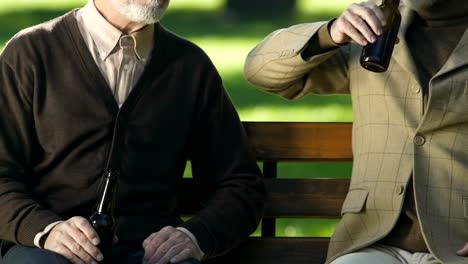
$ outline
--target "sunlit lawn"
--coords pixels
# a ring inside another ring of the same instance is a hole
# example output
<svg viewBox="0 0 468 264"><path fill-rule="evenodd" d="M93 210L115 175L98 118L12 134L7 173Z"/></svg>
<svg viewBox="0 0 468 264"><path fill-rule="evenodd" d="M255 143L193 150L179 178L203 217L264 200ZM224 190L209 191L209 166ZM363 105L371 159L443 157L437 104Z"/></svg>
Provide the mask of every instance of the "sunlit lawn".
<svg viewBox="0 0 468 264"><path fill-rule="evenodd" d="M242 72L243 64L247 53L258 43L273 30L299 23L310 22L330 19L338 14L351 0L298 0L298 12L294 17L282 17L237 19L233 16L223 12L224 0L172 0L169 10L162 23L170 29L200 45L212 59L222 76L226 87L240 114L242 120L263 121L352 121L350 97L346 96L309 96L304 99L294 102L287 101L276 96L259 91L244 80ZM0 0L0 51L6 41L21 29L60 15L73 8L82 6L86 0ZM329 177L338 178L349 177L352 165L344 163L330 163L328 164L285 164L280 166L279 171L280 177L300 178L307 177ZM333 231L336 221L323 220L287 219L278 221L278 234L293 236L329 236Z"/></svg>

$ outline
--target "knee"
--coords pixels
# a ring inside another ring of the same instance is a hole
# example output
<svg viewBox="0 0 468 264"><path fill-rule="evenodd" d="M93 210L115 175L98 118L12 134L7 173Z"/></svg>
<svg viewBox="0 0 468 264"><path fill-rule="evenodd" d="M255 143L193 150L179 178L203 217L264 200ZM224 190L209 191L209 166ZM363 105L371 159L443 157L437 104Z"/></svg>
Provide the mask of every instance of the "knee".
<svg viewBox="0 0 468 264"><path fill-rule="evenodd" d="M19 263L26 264L70 264L70 262L64 257L54 252L43 249L35 248L29 248L21 246L15 246L9 250L2 259L2 263L9 264Z"/></svg>
<svg viewBox="0 0 468 264"><path fill-rule="evenodd" d="M365 249L360 251L352 253L347 254L340 257L331 262L330 264L357 264L355 263L364 264L372 264L376 263L387 264L403 264L398 259L393 256L378 251L373 249Z"/></svg>
<svg viewBox="0 0 468 264"><path fill-rule="evenodd" d="M356 253L350 253L342 256L336 259L329 264L353 264L357 263L364 264L368 264L372 263L371 261L375 260L375 257L366 253L358 252L354 252Z"/></svg>

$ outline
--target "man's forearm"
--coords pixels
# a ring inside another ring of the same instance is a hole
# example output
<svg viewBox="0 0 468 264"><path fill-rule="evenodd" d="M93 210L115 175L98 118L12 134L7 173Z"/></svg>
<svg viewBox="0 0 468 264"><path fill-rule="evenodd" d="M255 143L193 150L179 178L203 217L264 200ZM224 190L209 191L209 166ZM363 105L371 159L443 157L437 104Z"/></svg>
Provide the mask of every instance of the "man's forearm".
<svg viewBox="0 0 468 264"><path fill-rule="evenodd" d="M288 99L299 99L310 93L332 94L337 93L349 93L347 73L348 46L337 46L331 38L328 28L329 22L317 22L298 25L276 31L250 52L245 64L244 73L247 80L256 86L263 90L277 94Z"/></svg>

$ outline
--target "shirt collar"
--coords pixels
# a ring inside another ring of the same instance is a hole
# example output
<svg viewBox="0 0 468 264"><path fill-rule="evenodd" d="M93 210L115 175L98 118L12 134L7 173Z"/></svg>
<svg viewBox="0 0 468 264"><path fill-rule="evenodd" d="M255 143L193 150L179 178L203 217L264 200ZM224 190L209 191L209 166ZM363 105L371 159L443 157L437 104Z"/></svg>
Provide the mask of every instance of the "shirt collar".
<svg viewBox="0 0 468 264"><path fill-rule="evenodd" d="M115 27L104 18L96 8L93 0L91 0L81 9L83 22L86 29L89 33L100 53L101 60L105 60L119 44L120 38L126 35ZM135 52L138 58L142 61L146 61L150 55L153 47L154 25L150 24L142 29L131 34L135 42Z"/></svg>

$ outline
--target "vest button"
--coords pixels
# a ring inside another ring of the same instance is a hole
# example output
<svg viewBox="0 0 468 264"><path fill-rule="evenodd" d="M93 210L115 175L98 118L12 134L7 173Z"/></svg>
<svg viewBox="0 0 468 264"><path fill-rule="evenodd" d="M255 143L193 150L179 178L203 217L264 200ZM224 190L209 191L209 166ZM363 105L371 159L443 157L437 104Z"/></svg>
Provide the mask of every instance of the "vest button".
<svg viewBox="0 0 468 264"><path fill-rule="evenodd" d="M421 146L425 144L425 137L422 135L416 135L414 138L414 144L418 146Z"/></svg>

